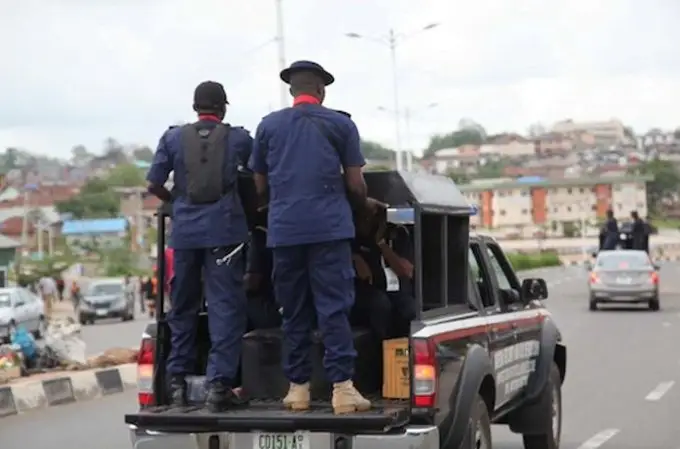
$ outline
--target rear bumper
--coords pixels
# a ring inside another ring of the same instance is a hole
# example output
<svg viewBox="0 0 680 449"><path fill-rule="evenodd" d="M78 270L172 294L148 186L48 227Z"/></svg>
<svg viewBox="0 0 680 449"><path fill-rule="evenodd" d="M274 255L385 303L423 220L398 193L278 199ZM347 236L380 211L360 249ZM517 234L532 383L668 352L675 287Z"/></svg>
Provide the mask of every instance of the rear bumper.
<svg viewBox="0 0 680 449"><path fill-rule="evenodd" d="M111 318L121 318L127 316L128 312L127 307L112 309L86 310L79 310L79 316L81 319L90 320L102 319Z"/></svg>
<svg viewBox="0 0 680 449"><path fill-rule="evenodd" d="M654 288L628 289L612 289L600 288L596 289L592 288L590 293L591 299L601 302L645 302L658 297L658 289Z"/></svg>
<svg viewBox="0 0 680 449"><path fill-rule="evenodd" d="M310 449L340 449L344 448L359 449L439 449L439 436L437 426L410 426L405 428L403 432L395 434L352 435L328 433L313 433L312 436ZM181 434L163 433L140 429L133 425L129 425L132 449L212 449L216 447L223 449L248 449L254 447L253 434L247 433L213 433ZM210 446L210 438L219 440L219 446ZM344 440L346 444L338 443L338 440Z"/></svg>

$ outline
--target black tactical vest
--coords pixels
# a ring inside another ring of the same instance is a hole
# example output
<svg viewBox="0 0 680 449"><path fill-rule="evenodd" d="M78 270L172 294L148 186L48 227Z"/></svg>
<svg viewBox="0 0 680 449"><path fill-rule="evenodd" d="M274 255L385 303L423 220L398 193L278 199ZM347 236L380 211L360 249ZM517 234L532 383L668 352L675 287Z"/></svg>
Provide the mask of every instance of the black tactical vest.
<svg viewBox="0 0 680 449"><path fill-rule="evenodd" d="M233 186L225 182L224 175L224 160L227 156L226 147L230 129L230 125L219 123L213 128L204 128L195 123L182 126L181 137L186 175L186 194L190 202L194 204L208 204L218 202Z"/></svg>

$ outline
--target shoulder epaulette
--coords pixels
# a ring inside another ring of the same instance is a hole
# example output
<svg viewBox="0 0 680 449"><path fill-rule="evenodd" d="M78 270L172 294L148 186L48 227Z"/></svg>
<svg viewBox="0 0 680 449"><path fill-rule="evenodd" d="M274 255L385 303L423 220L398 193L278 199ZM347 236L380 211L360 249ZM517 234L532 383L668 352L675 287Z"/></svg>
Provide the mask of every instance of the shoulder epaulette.
<svg viewBox="0 0 680 449"><path fill-rule="evenodd" d="M334 111L345 116L349 118L351 118L351 114L345 111L340 110L336 110Z"/></svg>
<svg viewBox="0 0 680 449"><path fill-rule="evenodd" d="M168 131L169 130L179 127L179 125L172 125L168 127Z"/></svg>

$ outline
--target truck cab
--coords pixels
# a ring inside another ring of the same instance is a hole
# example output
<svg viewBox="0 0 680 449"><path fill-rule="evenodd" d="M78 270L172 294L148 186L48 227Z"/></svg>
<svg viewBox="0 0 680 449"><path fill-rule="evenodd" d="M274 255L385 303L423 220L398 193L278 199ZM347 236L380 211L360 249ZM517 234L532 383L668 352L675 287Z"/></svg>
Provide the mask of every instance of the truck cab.
<svg viewBox="0 0 680 449"><path fill-rule="evenodd" d="M366 329L353 328L357 351L355 384L374 404L368 412L334 416L322 375L312 379L313 405L308 412L285 411L280 401L287 383L280 367L281 330L275 329L258 330L245 335L241 365L244 393L252 398L248 407L214 414L202 408L203 381L209 344L206 309L198 315L199 333L196 342L198 362L189 386L190 406L179 409L168 406L164 362L168 352L169 332L164 312L158 312L156 323L149 325L142 339L138 368L140 411L125 416L134 449L206 449L249 447L255 449L376 448L407 449L430 448L492 448L491 423L504 424L523 436L526 449L557 449L561 424L561 386L566 373L566 351L554 321L541 302L547 298L547 286L542 279L519 280L498 243L489 237L470 235L469 218L474 211L450 178L407 172L375 172L365 174L370 196L390 205L386 215L390 224L407 227L413 243L415 272L412 292L417 312L406 338L404 375L407 380L405 397L384 397L379 366L387 370L391 362L383 357L384 351L374 350L383 342L372 342ZM159 212L159 273L163 274L163 238L167 209ZM164 311L165 293L159 288L156 311ZM323 354L323 344L317 341L317 354Z"/></svg>

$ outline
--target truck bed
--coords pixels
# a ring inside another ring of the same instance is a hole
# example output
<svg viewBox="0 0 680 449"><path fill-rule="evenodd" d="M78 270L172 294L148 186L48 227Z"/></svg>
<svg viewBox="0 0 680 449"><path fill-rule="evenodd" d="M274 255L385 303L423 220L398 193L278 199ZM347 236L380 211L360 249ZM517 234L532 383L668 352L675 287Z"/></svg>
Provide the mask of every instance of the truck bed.
<svg viewBox="0 0 680 449"><path fill-rule="evenodd" d="M285 409L280 401L251 401L247 407L234 409L219 413L212 413L202 407L190 406L181 408L165 406L152 407L125 416L125 422L144 429L172 433L233 432L249 432L253 430L280 432L293 432L297 430L304 430L322 432L385 432L408 423L410 406L408 401L386 400L374 400L371 410L354 414L334 415L330 401L313 402L309 411L295 412Z"/></svg>

